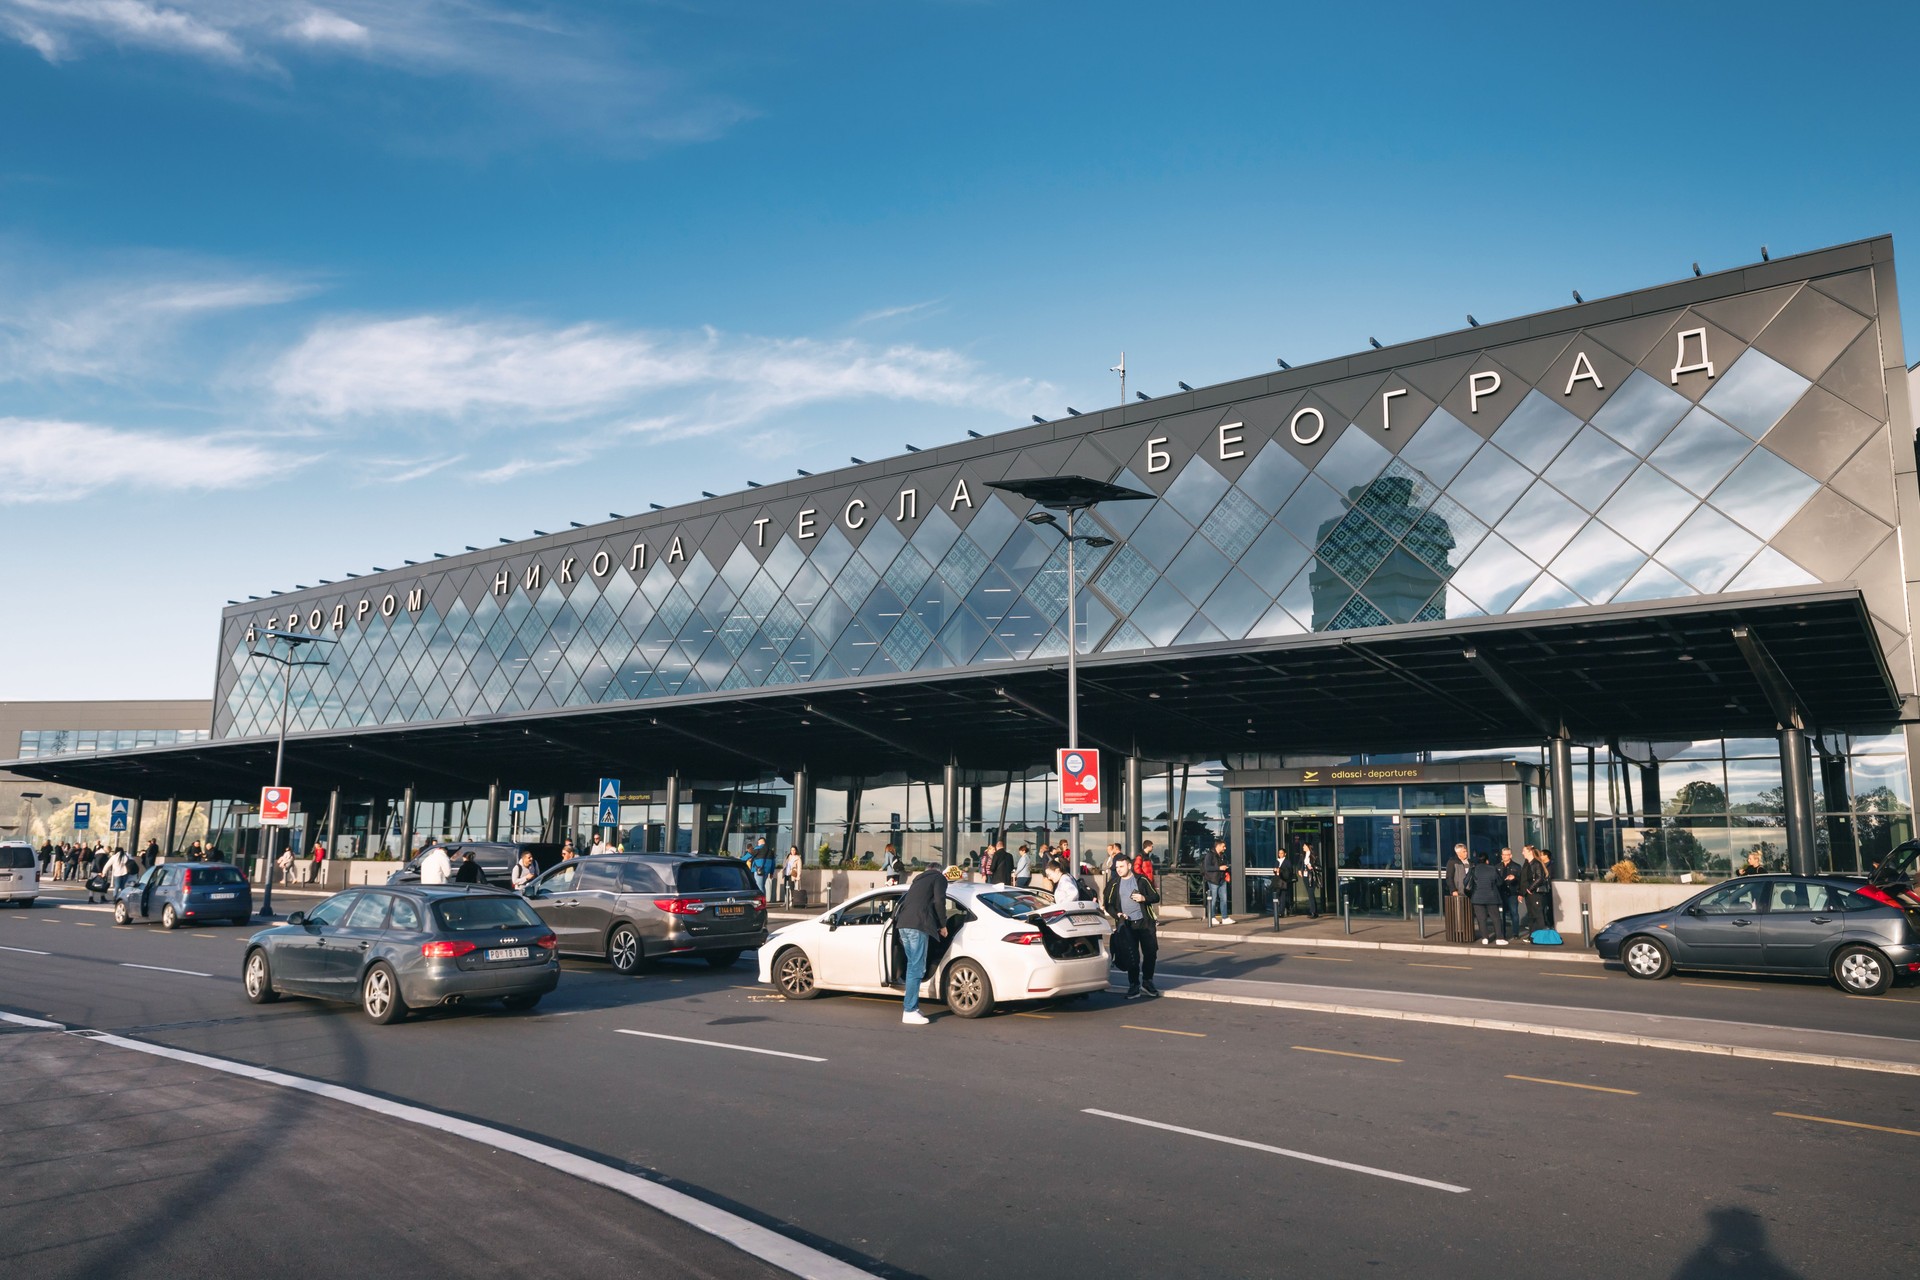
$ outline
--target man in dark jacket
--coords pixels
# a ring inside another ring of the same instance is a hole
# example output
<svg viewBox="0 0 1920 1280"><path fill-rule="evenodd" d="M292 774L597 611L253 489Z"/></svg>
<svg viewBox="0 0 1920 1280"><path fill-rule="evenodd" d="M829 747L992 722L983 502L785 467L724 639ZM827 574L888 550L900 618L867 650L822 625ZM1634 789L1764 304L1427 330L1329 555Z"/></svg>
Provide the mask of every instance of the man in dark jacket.
<svg viewBox="0 0 1920 1280"><path fill-rule="evenodd" d="M1113 944L1122 968L1127 972L1129 983L1126 999L1136 998L1144 993L1157 998L1160 994L1153 981L1157 959L1156 907L1161 897L1154 884L1134 874L1131 858L1123 853L1115 860L1113 872L1103 890L1102 907L1114 924Z"/></svg>
<svg viewBox="0 0 1920 1280"><path fill-rule="evenodd" d="M1276 920L1290 915L1295 884L1298 878L1298 869L1289 850L1281 849L1274 877L1274 912Z"/></svg>
<svg viewBox="0 0 1920 1280"><path fill-rule="evenodd" d="M1207 892L1207 910L1210 926L1235 923L1228 913L1230 872L1230 862L1226 840L1215 840L1213 850L1201 859L1202 878Z"/></svg>
<svg viewBox="0 0 1920 1280"><path fill-rule="evenodd" d="M929 1021L918 1009L921 985L925 978L929 948L933 937L946 937L947 881L943 868L928 867L913 878L897 909L896 924L906 959L903 1000L903 1024L924 1026Z"/></svg>
<svg viewBox="0 0 1920 1280"><path fill-rule="evenodd" d="M1500 915L1501 901L1499 876L1484 853L1475 857L1466 877L1467 890L1473 909L1477 939L1481 945L1510 945L1502 930Z"/></svg>
<svg viewBox="0 0 1920 1280"><path fill-rule="evenodd" d="M1529 939L1533 931L1553 928L1553 885L1551 867L1544 853L1530 845L1523 848L1524 856L1522 882L1528 913L1527 927Z"/></svg>
<svg viewBox="0 0 1920 1280"><path fill-rule="evenodd" d="M1524 892L1523 876L1525 868L1513 859L1511 848L1502 848L1493 867L1499 880L1503 937L1513 937L1519 933L1521 925L1521 899Z"/></svg>
<svg viewBox="0 0 1920 1280"><path fill-rule="evenodd" d="M1003 840L995 839L988 865L987 881L992 884L1012 887L1014 878L1014 860L1006 848Z"/></svg>

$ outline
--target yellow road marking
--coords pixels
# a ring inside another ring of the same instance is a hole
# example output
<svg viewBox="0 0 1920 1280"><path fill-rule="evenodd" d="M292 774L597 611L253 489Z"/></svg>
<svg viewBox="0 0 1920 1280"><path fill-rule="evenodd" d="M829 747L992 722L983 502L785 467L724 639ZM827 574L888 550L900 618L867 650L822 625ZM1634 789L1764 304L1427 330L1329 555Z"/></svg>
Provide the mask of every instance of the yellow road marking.
<svg viewBox="0 0 1920 1280"><path fill-rule="evenodd" d="M1749 992L1756 991L1763 989L1756 987L1742 987L1736 984L1700 981L1682 981L1679 985L1717 989L1745 991Z"/></svg>
<svg viewBox="0 0 1920 1280"><path fill-rule="evenodd" d="M1405 1060L1398 1058L1306 1046L1293 1045L1294 1050L1392 1063L1400 1063Z"/></svg>
<svg viewBox="0 0 1920 1280"><path fill-rule="evenodd" d="M1338 957L1330 957L1307 954L1292 957L1296 959L1317 960L1344 963L1351 963L1355 961L1350 959Z"/></svg>
<svg viewBox="0 0 1920 1280"><path fill-rule="evenodd" d="M75 923L77 927L96 927L95 922L82 922L76 921Z"/></svg>
<svg viewBox="0 0 1920 1280"><path fill-rule="evenodd" d="M1418 962L1406 962L1412 967L1425 967L1454 970L1471 971L1474 966L1468 966Z"/></svg>
<svg viewBox="0 0 1920 1280"><path fill-rule="evenodd" d="M1191 1032L1123 1024L1123 1029L1151 1032L1163 1034L1169 1034L1194 1038L1207 1038L1206 1033L1195 1033Z"/></svg>
<svg viewBox="0 0 1920 1280"><path fill-rule="evenodd" d="M1638 1091L1534 1077L1509 1074L1506 1079L1553 1085L1631 1096L1638 1096Z"/></svg>
<svg viewBox="0 0 1920 1280"><path fill-rule="evenodd" d="M1560 978L1565 978L1585 980L1608 980L1604 975L1595 975L1564 973L1553 971L1538 971L1537 976L1550 976Z"/></svg>
<svg viewBox="0 0 1920 1280"><path fill-rule="evenodd" d="M733 984L730 989L738 990L759 991L764 989L756 985L752 986Z"/></svg>
<svg viewBox="0 0 1920 1280"><path fill-rule="evenodd" d="M848 996L848 998L865 1001L895 1004L900 1002L899 1000L873 996L853 994Z"/></svg>
<svg viewBox="0 0 1920 1280"><path fill-rule="evenodd" d="M1026 1012L1016 1012L1014 1016L1050 1020L1054 1015Z"/></svg>
<svg viewBox="0 0 1920 1280"><path fill-rule="evenodd" d="M1911 1130L1797 1113L1775 1112L1775 1116L1894 1134L1904 1136L1920 1137L1920 1131Z"/></svg>

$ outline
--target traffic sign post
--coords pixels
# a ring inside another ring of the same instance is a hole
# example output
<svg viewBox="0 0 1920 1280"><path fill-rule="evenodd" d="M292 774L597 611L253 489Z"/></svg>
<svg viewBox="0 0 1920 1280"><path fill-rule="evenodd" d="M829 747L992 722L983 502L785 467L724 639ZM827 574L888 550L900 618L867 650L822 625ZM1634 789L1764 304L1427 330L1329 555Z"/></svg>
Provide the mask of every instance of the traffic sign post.
<svg viewBox="0 0 1920 1280"><path fill-rule="evenodd" d="M112 799L110 803L110 831L117 833L126 832L128 828L130 803L127 799Z"/></svg>
<svg viewBox="0 0 1920 1280"><path fill-rule="evenodd" d="M510 818L510 830L512 838L517 841L523 817L528 811L530 796L528 791L521 789L511 789L508 793L508 806Z"/></svg>
<svg viewBox="0 0 1920 1280"><path fill-rule="evenodd" d="M91 806L89 802L75 802L73 806L73 826L76 831L89 829L91 821Z"/></svg>
<svg viewBox="0 0 1920 1280"><path fill-rule="evenodd" d="M1060 788L1059 809L1064 814L1097 813L1101 811L1099 750L1091 748L1063 748L1057 752L1057 770Z"/></svg>
<svg viewBox="0 0 1920 1280"><path fill-rule="evenodd" d="M603 778L599 781L598 798L597 826L604 828L616 828L619 821L619 806L620 784L619 779Z"/></svg>
<svg viewBox="0 0 1920 1280"><path fill-rule="evenodd" d="M291 819L292 790L286 787L264 787L261 794L259 823L264 827L275 826L284 827L290 825Z"/></svg>

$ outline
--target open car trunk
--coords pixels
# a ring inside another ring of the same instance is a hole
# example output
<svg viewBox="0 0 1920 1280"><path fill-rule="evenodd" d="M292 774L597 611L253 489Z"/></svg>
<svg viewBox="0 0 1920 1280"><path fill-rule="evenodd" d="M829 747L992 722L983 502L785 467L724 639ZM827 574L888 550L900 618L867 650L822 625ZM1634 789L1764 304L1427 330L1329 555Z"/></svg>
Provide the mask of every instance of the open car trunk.
<svg viewBox="0 0 1920 1280"><path fill-rule="evenodd" d="M1054 907L1035 913L1032 918L1043 934L1043 944L1049 957L1060 960L1090 958L1100 955L1102 940L1110 933L1110 927L1103 914L1090 906L1082 907Z"/></svg>

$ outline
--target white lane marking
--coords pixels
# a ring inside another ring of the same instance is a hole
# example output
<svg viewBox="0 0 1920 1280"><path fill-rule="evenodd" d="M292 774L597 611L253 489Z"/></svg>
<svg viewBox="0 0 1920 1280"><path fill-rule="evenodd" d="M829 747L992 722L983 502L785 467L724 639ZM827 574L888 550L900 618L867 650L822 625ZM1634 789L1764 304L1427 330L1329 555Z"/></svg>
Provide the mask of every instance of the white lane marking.
<svg viewBox="0 0 1920 1280"><path fill-rule="evenodd" d="M123 962L120 967L127 967L131 968L207 978L214 977L209 973L173 968Z"/></svg>
<svg viewBox="0 0 1920 1280"><path fill-rule="evenodd" d="M871 1273L681 1192L582 1156L502 1130L339 1086L241 1063L104 1033L84 1033L87 1039L336 1100L359 1108L482 1143L631 1197L791 1274L814 1280L873 1280Z"/></svg>
<svg viewBox="0 0 1920 1280"><path fill-rule="evenodd" d="M51 953L39 950L24 948L5 946L0 946L0 951L12 952L17 953L44 956L51 954Z"/></svg>
<svg viewBox="0 0 1920 1280"><path fill-rule="evenodd" d="M813 1062L827 1062L826 1058L707 1040L690 1038L636 1030L616 1029L616 1033L696 1045L739 1051Z"/></svg>
<svg viewBox="0 0 1920 1280"><path fill-rule="evenodd" d="M1470 1188L1372 1167L1166 1123L1095 1109L1084 1109L1083 1113L1242 1147L1322 1165L1453 1193L1467 1193Z"/></svg>
<svg viewBox="0 0 1920 1280"><path fill-rule="evenodd" d="M0 1021L26 1026L54 1029L65 1029L61 1023L34 1018L26 1016L0 1012Z"/></svg>

